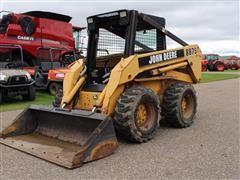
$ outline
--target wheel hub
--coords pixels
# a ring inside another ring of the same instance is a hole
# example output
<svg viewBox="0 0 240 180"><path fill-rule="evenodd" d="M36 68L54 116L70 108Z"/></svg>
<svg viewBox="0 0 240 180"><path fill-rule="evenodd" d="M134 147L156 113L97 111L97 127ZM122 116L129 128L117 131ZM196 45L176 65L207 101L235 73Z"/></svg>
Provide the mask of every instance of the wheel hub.
<svg viewBox="0 0 240 180"><path fill-rule="evenodd" d="M186 111L187 107L187 102L186 98L183 98L181 105L182 109L182 112Z"/></svg>
<svg viewBox="0 0 240 180"><path fill-rule="evenodd" d="M219 71L223 71L224 69L224 65L222 64L218 64L217 67L218 72Z"/></svg>
<svg viewBox="0 0 240 180"><path fill-rule="evenodd" d="M138 106L137 111L137 120L138 126L140 126L144 125L147 121L147 113L146 106L143 104L142 104Z"/></svg>
<svg viewBox="0 0 240 180"><path fill-rule="evenodd" d="M189 118L193 112L193 104L192 99L190 95L186 95L185 98L184 96L181 102L181 111L183 115L185 118Z"/></svg>

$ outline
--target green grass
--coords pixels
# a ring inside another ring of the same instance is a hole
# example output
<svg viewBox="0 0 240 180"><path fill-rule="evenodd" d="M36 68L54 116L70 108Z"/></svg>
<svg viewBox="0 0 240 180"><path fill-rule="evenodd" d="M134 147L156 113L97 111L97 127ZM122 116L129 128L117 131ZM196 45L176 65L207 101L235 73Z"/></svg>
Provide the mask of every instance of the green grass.
<svg viewBox="0 0 240 180"><path fill-rule="evenodd" d="M54 96L48 95L50 94L46 91L41 91L43 90L39 91L38 91L36 95L36 99L33 101L28 101L22 100L22 98L21 97L9 98L5 99L3 104L0 105L0 112L14 110L23 109L30 105L31 104L38 104L47 105L51 105L54 98Z"/></svg>
<svg viewBox="0 0 240 180"><path fill-rule="evenodd" d="M224 70L224 72L234 72L232 73L236 72L240 72L240 69L236 70Z"/></svg>
<svg viewBox="0 0 240 180"><path fill-rule="evenodd" d="M240 75L238 74L225 74L213 73L209 74L211 73L207 74L209 73L204 74L206 73L202 73L202 77L201 82L203 83L215 81L225 80L229 79L240 78Z"/></svg>
<svg viewBox="0 0 240 180"><path fill-rule="evenodd" d="M54 98L54 96L48 95L50 94L46 91L38 91L36 95L36 99L33 101L23 101L21 97L11 98L6 99L4 103L0 105L0 112L14 110L23 109L32 104L51 105ZM229 79L240 78L240 74L229 74L211 73L203 73L201 82L203 83L215 81L225 80Z"/></svg>

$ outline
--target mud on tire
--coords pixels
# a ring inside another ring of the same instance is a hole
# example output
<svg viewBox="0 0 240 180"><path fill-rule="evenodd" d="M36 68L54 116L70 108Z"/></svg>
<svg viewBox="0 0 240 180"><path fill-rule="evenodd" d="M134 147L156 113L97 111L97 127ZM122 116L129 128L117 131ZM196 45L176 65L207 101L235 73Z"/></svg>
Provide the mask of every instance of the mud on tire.
<svg viewBox="0 0 240 180"><path fill-rule="evenodd" d="M34 86L32 85L31 85L28 90L28 94L26 94L22 96L24 100L30 100L31 101L35 99L36 95L36 91Z"/></svg>
<svg viewBox="0 0 240 180"><path fill-rule="evenodd" d="M51 82L48 87L48 90L50 94L55 96L60 89L62 89L62 83L58 82Z"/></svg>
<svg viewBox="0 0 240 180"><path fill-rule="evenodd" d="M160 119L160 102L158 97L152 90L142 87L135 86L128 89L122 94L117 103L113 119L114 119L114 124L117 132L127 139L131 141L140 143L145 142L153 138L158 128Z"/></svg>
<svg viewBox="0 0 240 180"><path fill-rule="evenodd" d="M59 90L56 94L54 100L52 104L54 107L60 107L60 106L62 99L63 95L63 91L64 90L60 89Z"/></svg>
<svg viewBox="0 0 240 180"><path fill-rule="evenodd" d="M177 83L168 87L165 92L163 97L162 108L162 116L165 122L169 124L169 125L173 127L182 128L188 127L193 124L195 113L196 115L197 100L196 93L193 86L191 84L181 83Z"/></svg>

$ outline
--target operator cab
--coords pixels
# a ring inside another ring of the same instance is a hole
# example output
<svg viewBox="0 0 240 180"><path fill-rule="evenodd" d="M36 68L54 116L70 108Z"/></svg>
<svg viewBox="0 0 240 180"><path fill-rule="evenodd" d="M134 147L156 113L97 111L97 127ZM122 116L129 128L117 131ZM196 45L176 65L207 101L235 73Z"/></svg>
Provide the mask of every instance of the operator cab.
<svg viewBox="0 0 240 180"><path fill-rule="evenodd" d="M85 37L81 35L82 30L86 29L85 27L83 28L75 26L73 26L73 36L75 43L75 49L79 51L83 50L82 49L83 41Z"/></svg>
<svg viewBox="0 0 240 180"><path fill-rule="evenodd" d="M166 50L166 36L167 36L181 45L184 46L189 45L183 41L173 34L165 29L165 19L161 17L158 17L146 14L133 10L127 10L122 10L106 13L93 16L87 18L88 28L88 40L87 55L86 59L87 63L87 76L88 78L85 87L91 86L96 86L96 89L99 89L98 86L102 86L107 83L110 75L111 70L119 63L122 58L126 58L132 55L162 50ZM90 90L94 91L94 88Z"/></svg>
<svg viewBox="0 0 240 180"><path fill-rule="evenodd" d="M1 15L0 20L0 34L5 34L6 31L9 24L11 24L13 21L13 15L11 13L3 11L1 11L0 14Z"/></svg>
<svg viewBox="0 0 240 180"><path fill-rule="evenodd" d="M166 49L166 38L164 33L146 21L146 16L157 21L164 29L165 25L165 20L164 18L143 14L133 10L121 10L112 12L92 16L87 18L88 26L88 35L87 62L88 84L106 84L110 75L112 68L122 59L120 58L125 58L134 54L139 54L158 50L162 50Z"/></svg>
<svg viewBox="0 0 240 180"><path fill-rule="evenodd" d="M219 60L219 55L215 54L206 54L205 56L204 54L204 59L212 61L217 60Z"/></svg>

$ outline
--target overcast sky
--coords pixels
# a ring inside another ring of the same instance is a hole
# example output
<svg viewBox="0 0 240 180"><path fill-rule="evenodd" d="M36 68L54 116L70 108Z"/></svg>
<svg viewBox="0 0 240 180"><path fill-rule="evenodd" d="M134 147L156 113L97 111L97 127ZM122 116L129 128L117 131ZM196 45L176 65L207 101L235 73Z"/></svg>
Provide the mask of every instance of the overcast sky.
<svg viewBox="0 0 240 180"><path fill-rule="evenodd" d="M239 31L240 27L239 20L239 13L240 5L239 0L225 1L220 0L210 1L205 0L203 1L194 1L188 0L182 1L178 0L170 1L126 1L75 1L60 1L43 0L41 1L37 0L33 1L27 0L23 1L19 0L0 0L1 4L1 10L7 10L20 13L33 10L50 11L69 15L73 18L71 22L75 25L80 26L86 26L86 17L100 13L121 9L134 9L145 13L163 17L166 19L166 28L188 43L194 43L198 44L204 53L218 53L221 55L236 55L240 56L240 38Z"/></svg>

